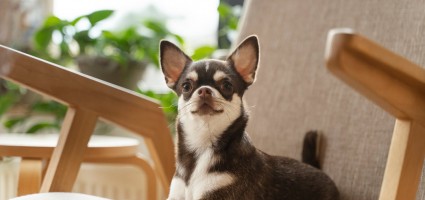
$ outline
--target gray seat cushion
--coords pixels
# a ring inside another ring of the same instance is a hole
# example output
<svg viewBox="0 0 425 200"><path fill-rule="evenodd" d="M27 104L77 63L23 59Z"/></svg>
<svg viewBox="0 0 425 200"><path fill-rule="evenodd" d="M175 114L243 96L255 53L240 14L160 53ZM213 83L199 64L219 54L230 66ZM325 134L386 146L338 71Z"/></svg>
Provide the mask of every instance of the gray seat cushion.
<svg viewBox="0 0 425 200"><path fill-rule="evenodd" d="M299 159L302 140L305 132L311 129L321 130L325 137L325 147L323 156L323 168L335 181L341 192L343 200L372 200L378 199L395 119L337 79L326 70L324 60L325 43L328 30L339 27L348 27L425 67L425 56L424 52L425 42L425 3L418 1L379 0L373 1L334 0L313 1L251 0L246 3L246 14L241 24L240 40L251 34L256 34L260 37L261 50L260 70L257 77L257 81L247 92L246 99L252 111L248 131L257 147L271 154L283 155ZM422 179L417 199L425 199L424 179Z"/></svg>

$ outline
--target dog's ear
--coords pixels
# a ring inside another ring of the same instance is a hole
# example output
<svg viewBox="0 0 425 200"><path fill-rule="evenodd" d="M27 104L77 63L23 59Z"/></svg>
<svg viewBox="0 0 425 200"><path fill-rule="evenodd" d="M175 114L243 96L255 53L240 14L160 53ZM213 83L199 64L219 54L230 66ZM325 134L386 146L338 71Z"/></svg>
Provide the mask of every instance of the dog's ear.
<svg viewBox="0 0 425 200"><path fill-rule="evenodd" d="M253 35L245 39L233 52L227 59L240 75L247 84L250 85L254 82L256 73L258 67L259 59L259 44L257 36Z"/></svg>
<svg viewBox="0 0 425 200"><path fill-rule="evenodd" d="M160 63L163 74L164 74L167 85L169 87L172 89L176 89L174 87L185 67L185 66L189 65L192 61L186 54L175 45L169 41L163 40L160 43Z"/></svg>

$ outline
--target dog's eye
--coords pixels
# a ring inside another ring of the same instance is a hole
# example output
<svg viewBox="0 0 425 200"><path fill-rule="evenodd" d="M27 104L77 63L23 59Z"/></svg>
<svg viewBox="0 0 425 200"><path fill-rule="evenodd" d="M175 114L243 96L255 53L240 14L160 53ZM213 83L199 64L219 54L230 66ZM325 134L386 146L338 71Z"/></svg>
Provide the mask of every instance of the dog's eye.
<svg viewBox="0 0 425 200"><path fill-rule="evenodd" d="M233 92L233 86L229 81L225 81L223 82L221 87L222 91L227 92Z"/></svg>
<svg viewBox="0 0 425 200"><path fill-rule="evenodd" d="M190 82L186 82L182 84L182 91L185 93L187 93L191 91L192 89L192 84Z"/></svg>

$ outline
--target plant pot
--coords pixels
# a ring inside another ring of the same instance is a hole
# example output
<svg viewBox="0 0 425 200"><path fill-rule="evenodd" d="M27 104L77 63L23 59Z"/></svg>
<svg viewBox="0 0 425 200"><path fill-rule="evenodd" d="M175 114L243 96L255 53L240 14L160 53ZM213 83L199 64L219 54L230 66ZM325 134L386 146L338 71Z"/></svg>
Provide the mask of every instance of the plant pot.
<svg viewBox="0 0 425 200"><path fill-rule="evenodd" d="M78 66L81 72L94 77L108 82L131 90L136 90L138 82L142 79L145 70L147 66L146 62L131 61L126 67L121 66L119 63L106 57L96 56L79 56L77 59Z"/></svg>

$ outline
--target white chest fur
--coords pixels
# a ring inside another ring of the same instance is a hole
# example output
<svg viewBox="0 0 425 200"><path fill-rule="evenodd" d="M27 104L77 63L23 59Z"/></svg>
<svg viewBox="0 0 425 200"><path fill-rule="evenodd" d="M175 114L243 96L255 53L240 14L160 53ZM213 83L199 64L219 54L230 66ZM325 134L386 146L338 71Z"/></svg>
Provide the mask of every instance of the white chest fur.
<svg viewBox="0 0 425 200"><path fill-rule="evenodd" d="M228 173L219 173L217 172L209 173L208 170L217 160L210 149L208 149L200 155L195 168L192 174L190 179L189 184L186 189L186 195L185 193L186 200L194 200L199 199L206 193L220 188L229 185L234 181L234 177Z"/></svg>
<svg viewBox="0 0 425 200"><path fill-rule="evenodd" d="M196 162L196 166L189 180L188 185L186 185L182 179L178 177L174 177L171 186L169 200L197 200L203 197L207 193L229 185L234 182L234 177L229 173L208 172L208 169L217 162L218 158L215 157L211 149L206 149L203 153L199 155L198 159ZM180 173L187 173L184 171L178 166Z"/></svg>

